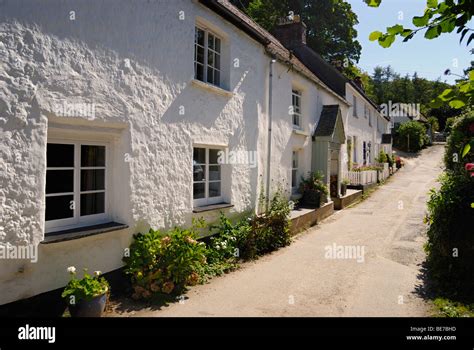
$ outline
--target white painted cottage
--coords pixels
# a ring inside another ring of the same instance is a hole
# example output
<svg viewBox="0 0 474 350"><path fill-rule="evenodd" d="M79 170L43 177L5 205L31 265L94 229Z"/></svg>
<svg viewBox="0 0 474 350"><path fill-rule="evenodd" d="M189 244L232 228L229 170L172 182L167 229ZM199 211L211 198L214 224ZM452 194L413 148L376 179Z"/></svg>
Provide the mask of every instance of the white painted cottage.
<svg viewBox="0 0 474 350"><path fill-rule="evenodd" d="M64 268L71 265L107 272L121 268L124 249L128 247L134 234L152 227L165 229L176 225L189 226L193 217L203 217L212 222L222 210L231 215L256 208L260 189L283 184L293 194L301 176L312 170L321 170L327 175L343 168L346 138L360 132L349 127L351 101L328 84L276 39L226 1L164 0L131 2L127 0L83 2L60 0L41 2L22 0L0 1L0 249L0 253L29 246L38 259L20 259L0 254L0 305L65 286L68 278Z"/></svg>

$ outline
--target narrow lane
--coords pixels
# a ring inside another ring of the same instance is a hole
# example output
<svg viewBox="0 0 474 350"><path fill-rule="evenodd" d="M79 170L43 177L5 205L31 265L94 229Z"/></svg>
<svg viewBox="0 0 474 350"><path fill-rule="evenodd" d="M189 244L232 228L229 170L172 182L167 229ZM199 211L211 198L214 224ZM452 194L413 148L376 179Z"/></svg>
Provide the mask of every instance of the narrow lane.
<svg viewBox="0 0 474 350"><path fill-rule="evenodd" d="M429 314L429 306L416 291L421 286L420 271L425 255L423 249L426 228L423 223L429 189L436 186L436 179L440 173L444 147L437 145L423 151L420 156L407 160L406 166L370 197L355 207L338 212L324 222L297 237L291 246L246 265L240 270L213 280L209 284L193 287L187 294L183 303L176 303L159 310L143 310L122 316L327 316L425 316ZM334 245L364 250L363 259L327 258L328 248Z"/></svg>

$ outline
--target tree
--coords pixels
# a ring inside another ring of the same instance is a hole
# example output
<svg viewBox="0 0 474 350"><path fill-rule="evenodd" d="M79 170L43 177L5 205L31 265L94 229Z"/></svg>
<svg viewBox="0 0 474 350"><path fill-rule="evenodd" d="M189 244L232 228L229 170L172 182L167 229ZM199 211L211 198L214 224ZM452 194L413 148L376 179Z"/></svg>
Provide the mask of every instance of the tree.
<svg viewBox="0 0 474 350"><path fill-rule="evenodd" d="M357 39L357 32L354 28L358 23L357 15L352 10L351 5L343 0L252 0L248 1L238 0L234 0L233 3L243 10L253 19L263 27L269 31L273 30L277 24L279 19L287 17L291 11L296 15L300 15L307 28L307 45L329 62L338 61L345 63L346 68L359 61L361 50L361 46Z"/></svg>
<svg viewBox="0 0 474 350"><path fill-rule="evenodd" d="M460 36L461 44L465 38L467 47L474 38L474 30L467 26L474 12L473 0L447 0L443 1L433 0L427 0L427 6L422 16L414 16L412 22L416 28L406 28L399 24L394 25L386 28L386 32L376 31L372 32L368 38L372 41L377 41L382 47L387 48L391 46L395 40L397 36L403 37L405 42L411 39L419 32L425 31L424 36L427 39L434 39L445 33L450 33L455 30ZM474 97L474 71L471 64L471 68L466 71L464 76L460 76L455 87L446 89L432 101L433 107L439 107L445 103L454 108L462 108L468 105L472 105L472 101ZM381 5L382 0L364 0L370 7L377 7ZM448 69L445 74L451 74Z"/></svg>

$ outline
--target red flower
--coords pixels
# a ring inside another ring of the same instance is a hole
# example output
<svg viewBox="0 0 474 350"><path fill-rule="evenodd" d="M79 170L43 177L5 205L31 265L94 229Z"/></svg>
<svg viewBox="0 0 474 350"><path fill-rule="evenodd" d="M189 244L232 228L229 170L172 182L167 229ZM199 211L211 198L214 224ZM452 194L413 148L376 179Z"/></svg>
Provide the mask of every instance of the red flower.
<svg viewBox="0 0 474 350"><path fill-rule="evenodd" d="M469 175L472 177L474 177L474 163L468 163L466 164L465 165L465 170L472 173Z"/></svg>

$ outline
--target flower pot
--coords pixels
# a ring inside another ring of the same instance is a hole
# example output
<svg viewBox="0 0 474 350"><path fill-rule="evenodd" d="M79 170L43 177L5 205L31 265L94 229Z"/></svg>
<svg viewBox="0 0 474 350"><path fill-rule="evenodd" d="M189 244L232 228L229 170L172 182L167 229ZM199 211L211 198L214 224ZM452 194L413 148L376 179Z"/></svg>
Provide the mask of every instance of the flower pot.
<svg viewBox="0 0 474 350"><path fill-rule="evenodd" d="M347 192L347 184L342 183L341 186L341 196L345 196Z"/></svg>
<svg viewBox="0 0 474 350"><path fill-rule="evenodd" d="M310 207L319 208L323 202L323 197L319 191L310 190L306 190L303 194L302 200L301 200L304 205Z"/></svg>
<svg viewBox="0 0 474 350"><path fill-rule="evenodd" d="M102 313L104 312L107 300L107 293L94 297L94 298L88 301L86 300L81 300L74 304L69 304L69 310L72 317L101 317Z"/></svg>

